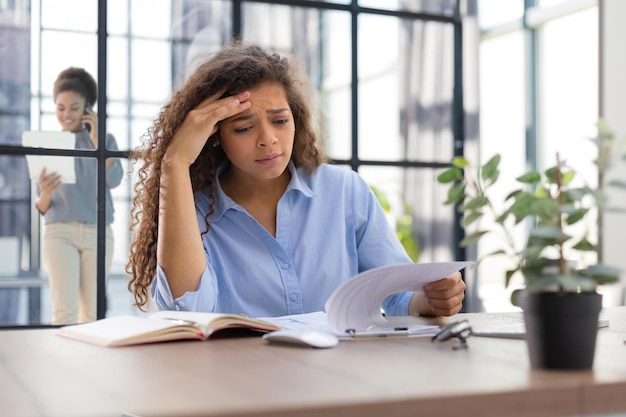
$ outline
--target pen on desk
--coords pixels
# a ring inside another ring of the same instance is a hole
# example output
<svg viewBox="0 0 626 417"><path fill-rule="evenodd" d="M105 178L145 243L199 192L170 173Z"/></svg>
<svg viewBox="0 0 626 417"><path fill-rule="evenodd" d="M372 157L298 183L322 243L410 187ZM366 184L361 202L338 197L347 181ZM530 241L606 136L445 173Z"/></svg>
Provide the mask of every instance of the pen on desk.
<svg viewBox="0 0 626 417"><path fill-rule="evenodd" d="M404 328L397 328L386 330L366 330L358 331L354 329L347 329L346 332L349 337L356 338L382 338L386 337L407 336L411 334L408 328L402 327Z"/></svg>

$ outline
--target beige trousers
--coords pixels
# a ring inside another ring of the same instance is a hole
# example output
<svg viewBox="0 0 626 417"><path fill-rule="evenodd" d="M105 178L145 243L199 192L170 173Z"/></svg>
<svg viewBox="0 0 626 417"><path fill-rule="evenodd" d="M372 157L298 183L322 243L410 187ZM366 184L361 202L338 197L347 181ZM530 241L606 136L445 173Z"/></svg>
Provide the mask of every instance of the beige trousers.
<svg viewBox="0 0 626 417"><path fill-rule="evenodd" d="M43 260L49 277L53 310L52 319L52 324L67 324L87 322L97 320L97 228L95 224L87 224L76 222L66 223L53 223L45 226L43 245ZM106 229L106 250L105 269L107 278L111 268L113 253L113 233L110 224Z"/></svg>

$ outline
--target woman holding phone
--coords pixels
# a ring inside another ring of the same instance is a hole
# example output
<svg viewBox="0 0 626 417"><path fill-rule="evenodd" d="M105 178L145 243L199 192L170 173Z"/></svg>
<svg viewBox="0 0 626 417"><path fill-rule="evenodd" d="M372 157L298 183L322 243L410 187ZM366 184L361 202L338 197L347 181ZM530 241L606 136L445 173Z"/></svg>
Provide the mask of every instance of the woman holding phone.
<svg viewBox="0 0 626 417"><path fill-rule="evenodd" d="M75 158L76 184L62 184L59 173L42 170L38 182L36 206L43 216L45 225L43 248L43 260L50 281L53 313L52 324L66 324L96 320L97 308L97 258L96 254L97 184L97 161L93 158ZM75 149L96 150L99 144L97 115L92 109L97 99L97 84L93 77L82 68L70 67L61 72L54 83L53 97L56 107L56 116L62 130L75 134ZM113 234L111 226L114 213L110 189L120 185L123 173L121 163L118 159L110 158L106 162L106 205L105 209L106 227L106 274L110 270L113 252ZM118 150L114 136L108 133L105 142L108 150Z"/></svg>

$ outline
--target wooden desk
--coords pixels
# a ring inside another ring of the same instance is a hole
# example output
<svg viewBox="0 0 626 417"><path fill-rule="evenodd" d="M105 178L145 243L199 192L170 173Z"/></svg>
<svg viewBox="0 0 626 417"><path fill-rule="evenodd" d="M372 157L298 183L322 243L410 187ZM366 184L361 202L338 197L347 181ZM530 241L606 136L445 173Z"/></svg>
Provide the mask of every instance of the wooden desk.
<svg viewBox="0 0 626 417"><path fill-rule="evenodd" d="M225 339L202 342L179 342L121 348L103 348L58 337L53 329L0 331L0 411L7 416L119 417L124 413L145 417L154 416L255 416L259 417L403 416L456 417L463 416L526 417L594 415L626 411L626 306L603 311L611 327L600 330L594 370L561 372L529 370L525 341L470 337L468 350L451 350L456 341L432 343L429 338L398 338L341 342L338 347L326 350L270 345L259 338ZM473 327L516 321L519 315L513 314L465 314L444 321L468 318Z"/></svg>

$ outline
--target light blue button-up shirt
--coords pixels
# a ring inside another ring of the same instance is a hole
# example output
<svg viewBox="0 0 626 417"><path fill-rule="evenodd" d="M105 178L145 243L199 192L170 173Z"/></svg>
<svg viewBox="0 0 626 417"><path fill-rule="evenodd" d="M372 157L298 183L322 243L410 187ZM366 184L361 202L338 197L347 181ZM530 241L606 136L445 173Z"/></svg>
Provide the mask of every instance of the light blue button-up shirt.
<svg viewBox="0 0 626 417"><path fill-rule="evenodd" d="M386 265L412 262L399 241L368 184L355 172L347 168L326 164L319 166L311 176L290 164L291 181L278 203L276 237L267 232L245 209L232 200L218 186L215 212L209 217L210 231L202 236L206 258L206 266L196 291L186 293L174 300L164 272L159 266L150 291L159 309L233 313L262 317L298 314L324 310L325 301L340 284L362 271ZM407 315L410 292L387 298L383 306L388 315ZM201 231L206 229L204 219L209 210L210 198L205 190L195 194L196 208Z"/></svg>

